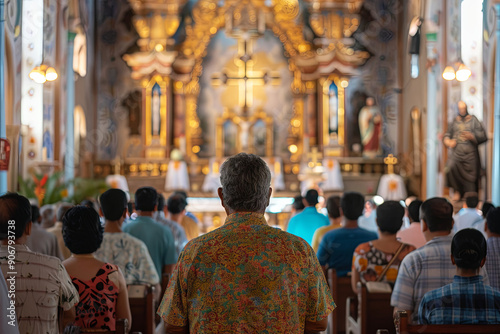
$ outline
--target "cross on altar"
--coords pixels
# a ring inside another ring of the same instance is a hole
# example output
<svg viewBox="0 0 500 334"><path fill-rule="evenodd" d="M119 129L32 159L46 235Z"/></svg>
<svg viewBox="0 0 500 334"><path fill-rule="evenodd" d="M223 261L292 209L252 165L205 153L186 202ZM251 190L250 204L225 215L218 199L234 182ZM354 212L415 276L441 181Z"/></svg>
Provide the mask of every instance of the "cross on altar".
<svg viewBox="0 0 500 334"><path fill-rule="evenodd" d="M398 161L398 159L391 154L389 154L385 159L384 157L384 162L387 166L388 170L388 174L394 174L394 165L396 165Z"/></svg>
<svg viewBox="0 0 500 334"><path fill-rule="evenodd" d="M269 82L269 80L278 80L280 79L279 75L274 75L266 71L258 71L254 70L254 61L252 58L252 40L240 39L238 42L238 58L234 60L235 63L238 68L237 73L232 73L225 71L219 74L214 74L212 78L213 82L221 81L224 84L231 86L237 86L239 89L239 104L243 111L243 115L247 115L249 109L253 103L253 85L259 85L263 86Z"/></svg>
<svg viewBox="0 0 500 334"><path fill-rule="evenodd" d="M318 160L318 158L321 158L321 154L318 150L317 147L313 147L315 148L312 148L311 152L306 155L308 156L306 157L311 158L311 163L314 165L309 167L314 167L318 165L319 165Z"/></svg>

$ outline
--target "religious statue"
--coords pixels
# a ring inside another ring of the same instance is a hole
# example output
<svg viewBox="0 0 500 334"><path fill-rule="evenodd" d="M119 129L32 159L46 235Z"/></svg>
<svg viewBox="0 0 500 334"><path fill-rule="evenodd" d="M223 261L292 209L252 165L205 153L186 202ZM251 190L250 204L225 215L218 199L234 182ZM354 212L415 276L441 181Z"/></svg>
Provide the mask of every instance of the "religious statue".
<svg viewBox="0 0 500 334"><path fill-rule="evenodd" d="M373 158L380 155L381 153L380 141L382 133L382 116L379 109L375 104L375 101L373 97L368 97L366 100L366 105L360 110L359 117L359 124L364 157Z"/></svg>
<svg viewBox="0 0 500 334"><path fill-rule="evenodd" d="M241 121L239 125L240 125L240 142L242 151L247 151L249 147L249 132L251 124L249 121Z"/></svg>
<svg viewBox="0 0 500 334"><path fill-rule="evenodd" d="M152 135L154 136L158 136L160 135L161 127L161 113L160 115L161 101L160 97L159 86L158 89L155 85L152 92L151 109L152 131Z"/></svg>
<svg viewBox="0 0 500 334"><path fill-rule="evenodd" d="M465 192L478 192L481 166L478 148L479 145L487 141L487 136L484 128L480 121L473 115L470 115L467 110L467 106L464 101L458 101L458 115L448 127L448 131L445 134L443 140L444 145L452 150L447 163L446 172L445 170L447 186L451 188L455 191L454 197L455 201L461 199Z"/></svg>

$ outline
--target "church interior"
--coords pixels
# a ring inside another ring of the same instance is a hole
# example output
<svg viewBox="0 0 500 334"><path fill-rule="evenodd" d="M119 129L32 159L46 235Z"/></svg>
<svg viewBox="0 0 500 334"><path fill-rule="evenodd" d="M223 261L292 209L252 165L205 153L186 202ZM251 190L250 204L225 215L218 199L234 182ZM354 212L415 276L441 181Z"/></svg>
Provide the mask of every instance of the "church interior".
<svg viewBox="0 0 500 334"><path fill-rule="evenodd" d="M324 196L356 190L369 197L380 195L387 199L403 200L410 195L421 198L453 195L445 180L449 150L441 141L458 111L457 103L464 100L468 109L484 126L488 140L479 146L480 168L479 196L483 200L498 201L499 141L495 141L499 119L495 116L499 108L495 82L499 65L496 1L458 0L176 0L47 0L5 1L1 52L4 81L1 93L1 191L16 191L40 176L56 176L63 181L78 180L106 181L133 194L139 186L152 186L164 193L182 189L190 194L190 207L208 226L224 214L215 192L219 186L219 168L226 158L242 151L262 156L272 172L273 197L269 211L274 224L281 225L290 217L287 211L295 195L311 187L319 188ZM61 190L61 199L75 198L81 187L73 185Z"/></svg>

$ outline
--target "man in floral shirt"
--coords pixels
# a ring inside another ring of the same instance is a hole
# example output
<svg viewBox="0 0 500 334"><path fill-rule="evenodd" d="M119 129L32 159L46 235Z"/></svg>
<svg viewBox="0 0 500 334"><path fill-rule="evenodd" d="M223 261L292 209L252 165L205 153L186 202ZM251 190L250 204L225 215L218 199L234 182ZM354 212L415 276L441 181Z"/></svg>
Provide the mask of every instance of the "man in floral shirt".
<svg viewBox="0 0 500 334"><path fill-rule="evenodd" d="M166 331L170 333L253 333L263 332L274 333L293 333L316 332L326 329L328 315L336 307L313 249L303 239L269 226L263 215L268 205L272 189L270 188L271 174L265 162L257 156L241 153L225 161L221 169L221 187L217 191L228 216L223 226L189 242L181 255L158 312L165 322Z"/></svg>

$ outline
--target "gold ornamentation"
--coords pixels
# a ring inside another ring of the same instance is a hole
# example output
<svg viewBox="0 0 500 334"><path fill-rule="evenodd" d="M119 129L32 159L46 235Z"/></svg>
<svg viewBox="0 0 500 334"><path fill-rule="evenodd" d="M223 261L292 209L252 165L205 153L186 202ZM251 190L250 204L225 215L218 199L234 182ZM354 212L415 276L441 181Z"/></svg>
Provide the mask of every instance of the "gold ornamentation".
<svg viewBox="0 0 500 334"><path fill-rule="evenodd" d="M389 154L385 159L384 157L384 162L387 166L388 174L394 174L394 165L396 165L398 161L398 159L391 154Z"/></svg>

